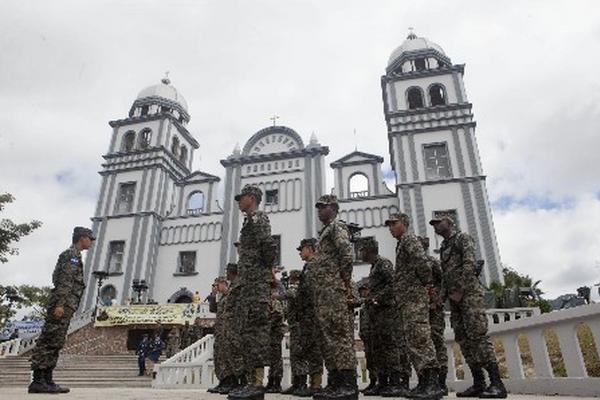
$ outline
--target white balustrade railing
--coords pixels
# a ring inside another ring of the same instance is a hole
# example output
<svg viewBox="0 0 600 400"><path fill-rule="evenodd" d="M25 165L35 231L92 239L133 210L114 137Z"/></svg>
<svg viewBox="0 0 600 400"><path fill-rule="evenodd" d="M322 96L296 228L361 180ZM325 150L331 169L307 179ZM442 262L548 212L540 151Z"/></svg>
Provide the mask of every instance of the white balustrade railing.
<svg viewBox="0 0 600 400"><path fill-rule="evenodd" d="M16 356L19 354L19 350L21 345L21 339L17 338L0 343L0 358L3 358L11 356Z"/></svg>
<svg viewBox="0 0 600 400"><path fill-rule="evenodd" d="M540 314L538 309L527 308L511 309L496 309L487 311L490 322L489 332L491 339L500 341L504 350L504 363L508 372L508 378L504 380L507 387L512 393L596 396L600 394L600 378L588 377L576 333L577 327L583 323L587 324L592 332L596 346L596 351L600 352L600 303L575 308L544 314ZM212 354L214 339L212 335L208 335L161 364L155 366L156 378L153 382L154 388L189 388L206 389L216 384ZM471 373L463 364L464 379L458 379L454 349L455 344L454 335L448 324L445 334L449 359L448 386L453 390L462 390L471 384ZM554 376L544 335L549 330L556 333L568 377L558 377ZM518 339L521 335L527 339L533 361L533 377L525 377ZM289 337L287 334L282 342L284 373L282 383L284 387L290 384L291 376L289 357ZM363 352L357 352L358 363L357 368L359 386L365 385L369 379ZM327 373L325 369L324 379Z"/></svg>

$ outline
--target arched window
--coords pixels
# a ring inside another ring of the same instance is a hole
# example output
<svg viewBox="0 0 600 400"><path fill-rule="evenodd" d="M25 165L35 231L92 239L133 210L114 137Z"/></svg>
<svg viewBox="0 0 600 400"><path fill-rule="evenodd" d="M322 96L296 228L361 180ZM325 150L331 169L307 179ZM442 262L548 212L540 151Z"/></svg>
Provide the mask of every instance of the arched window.
<svg viewBox="0 0 600 400"><path fill-rule="evenodd" d="M173 137L172 141L171 150L172 154L176 157L178 156L179 152L179 140L177 137Z"/></svg>
<svg viewBox="0 0 600 400"><path fill-rule="evenodd" d="M112 301L116 298L116 289L113 285L109 284L110 285L106 285L101 289L100 294L100 300L103 306L110 306L112 305Z"/></svg>
<svg viewBox="0 0 600 400"><path fill-rule="evenodd" d="M185 146L181 146L180 157L180 159L181 163L186 164L187 160L187 149Z"/></svg>
<svg viewBox="0 0 600 400"><path fill-rule="evenodd" d="M422 93L420 88L414 87L409 89L408 88L407 98L408 104L408 108L411 109L415 109L424 107L424 105Z"/></svg>
<svg viewBox="0 0 600 400"><path fill-rule="evenodd" d="M366 175L360 173L356 173L349 178L349 193L351 198L362 197L369 196L369 181Z"/></svg>
<svg viewBox="0 0 600 400"><path fill-rule="evenodd" d="M125 152L129 152L133 150L135 145L135 132L133 131L129 131L127 132L126 132L123 138L122 146L122 150Z"/></svg>
<svg viewBox="0 0 600 400"><path fill-rule="evenodd" d="M202 191L197 191L190 194L188 198L186 212L187 215L191 215L193 216L201 214L203 212L204 204L204 195Z"/></svg>
<svg viewBox="0 0 600 400"><path fill-rule="evenodd" d="M429 89L429 93L431 106L445 105L446 103L446 98L444 89L441 85L437 84L433 84Z"/></svg>
<svg viewBox="0 0 600 400"><path fill-rule="evenodd" d="M144 128L140 133L139 138L139 147L142 149L147 149L150 145L152 135L152 131L148 128Z"/></svg>

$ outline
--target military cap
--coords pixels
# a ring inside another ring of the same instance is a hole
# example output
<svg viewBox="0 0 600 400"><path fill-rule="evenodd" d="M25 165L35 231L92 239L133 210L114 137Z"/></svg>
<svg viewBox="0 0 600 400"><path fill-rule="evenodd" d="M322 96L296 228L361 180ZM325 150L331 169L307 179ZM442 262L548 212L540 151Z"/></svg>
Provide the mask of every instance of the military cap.
<svg viewBox="0 0 600 400"><path fill-rule="evenodd" d="M227 283L227 278L223 276L221 276L215 279L215 283L219 284L220 283Z"/></svg>
<svg viewBox="0 0 600 400"><path fill-rule="evenodd" d="M78 240L81 237L87 236L88 237L92 240L96 240L96 238L93 233L94 232L90 229L85 227L78 226L73 229L73 240L74 242Z"/></svg>
<svg viewBox="0 0 600 400"><path fill-rule="evenodd" d="M331 194L329 195L322 195L318 200L315 205L317 208L321 206L331 205L335 204L336 205L338 204L338 200L336 195Z"/></svg>
<svg viewBox="0 0 600 400"><path fill-rule="evenodd" d="M378 251L378 244L377 240L373 237L364 237L366 238L361 238L359 242L359 248L361 249L365 249L371 251Z"/></svg>
<svg viewBox="0 0 600 400"><path fill-rule="evenodd" d="M409 223L409 218L406 214L402 213L391 213L389 217L385 222L385 225L388 226L397 221L401 221L407 224Z"/></svg>
<svg viewBox="0 0 600 400"><path fill-rule="evenodd" d="M289 278L292 279L296 280L297 279L299 280L301 277L302 272L299 270L291 270L289 273Z"/></svg>
<svg viewBox="0 0 600 400"><path fill-rule="evenodd" d="M261 202L263 193L261 189L257 186L248 184L249 185L245 185L241 192L235 196L235 201L239 201L243 195L250 195L254 196L259 203Z"/></svg>
<svg viewBox="0 0 600 400"><path fill-rule="evenodd" d="M226 272L229 273L237 273L238 271L238 267L237 263L228 263L226 267Z"/></svg>
<svg viewBox="0 0 600 400"><path fill-rule="evenodd" d="M430 225L435 225L444 220L449 221L447 222L451 225L454 225L454 221L450 216L446 215L442 215L440 216L434 216L429 222Z"/></svg>
<svg viewBox="0 0 600 400"><path fill-rule="evenodd" d="M302 239L299 246L296 250L301 251L303 247L310 246L314 248L315 248L317 243L317 239L313 238L309 238L305 239Z"/></svg>

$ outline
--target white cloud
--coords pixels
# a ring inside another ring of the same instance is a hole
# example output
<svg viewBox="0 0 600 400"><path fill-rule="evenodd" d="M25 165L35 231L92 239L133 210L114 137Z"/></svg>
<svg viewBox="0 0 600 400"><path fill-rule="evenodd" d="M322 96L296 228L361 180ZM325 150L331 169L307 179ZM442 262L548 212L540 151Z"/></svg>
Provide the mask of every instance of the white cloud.
<svg viewBox="0 0 600 400"><path fill-rule="evenodd" d="M596 273L598 237L585 225L599 217L596 193L600 192L594 166L599 139L600 55L594 50L600 38L600 11L595 2L412 2L382 1L375 6L353 1L263 1L194 2L190 1L0 3L0 111L0 189L13 193L18 199L6 212L17 220L41 219L45 225L21 243L21 254L2 267L3 281L48 283L58 252L69 243L71 226L89 223L100 181L98 173L111 131L106 121L125 117L137 93L169 71L174 84L188 100L192 120L189 127L202 146L195 156L195 167L223 176L219 160L229 154L237 141L242 145L253 133L271 123L268 118L275 113L307 141L313 131L330 150L329 163L355 148L389 158L379 80L391 51L403 41L409 26L442 46L455 63L466 63L465 84L478 123L477 136L491 201L503 205L494 212L502 260L537 277L553 295L571 289ZM538 227L540 214L543 223L559 229L549 238L549 229ZM545 204L565 204L544 211Z"/></svg>

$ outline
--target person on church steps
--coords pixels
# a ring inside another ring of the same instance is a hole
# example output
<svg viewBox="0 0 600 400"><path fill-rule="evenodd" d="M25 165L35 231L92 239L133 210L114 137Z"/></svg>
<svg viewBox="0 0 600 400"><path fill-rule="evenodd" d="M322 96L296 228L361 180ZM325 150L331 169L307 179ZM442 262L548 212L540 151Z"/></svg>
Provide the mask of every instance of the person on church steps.
<svg viewBox="0 0 600 400"><path fill-rule="evenodd" d="M258 210L263 194L259 187L252 185L246 185L239 194L235 196L239 208L245 216L244 222L240 234L240 239L238 269L239 273L240 297L235 316L237 333L241 340L243 352L244 367L248 374L248 384L241 388L231 390L228 395L229 400L264 399L264 367L269 364L270 333L270 319L269 308L271 293L272 269L275 256L275 248L271 232L270 222L266 213Z"/></svg>
<svg viewBox="0 0 600 400"><path fill-rule="evenodd" d="M443 393L439 387L438 376L438 365L432 340L429 322L429 298L426 286L431 283L431 268L426 258L424 250L416 236L408 232L410 222L408 215L401 213L393 213L385 223L389 228L392 237L397 238L395 276L395 289L397 304L399 311L399 330L403 331L410 360L418 375L418 385L405 396L420 399L438 399L442 397Z"/></svg>
<svg viewBox="0 0 600 400"><path fill-rule="evenodd" d="M338 400L356 400L359 394L357 385L356 368L357 362L354 347L354 336L353 327L350 323L348 299L352 294L353 249L350 240L350 234L346 224L337 219L339 207L336 195L322 195L315 205L318 210L318 218L324 225L319 234L315 255L307 272L312 290L317 329L319 330L324 361L329 374L328 387L322 391L313 395L313 399Z"/></svg>
<svg viewBox="0 0 600 400"><path fill-rule="evenodd" d="M83 227L75 227L72 236L72 245L60 254L52 277L54 286L50 296L46 320L31 357L31 368L33 372L33 378L28 388L28 393L68 393L70 389L57 385L53 380L53 371L56 366L60 351L65 343L68 328L72 317L79 305L85 286L83 274L83 264L81 252L91 247L95 237L90 229Z"/></svg>
<svg viewBox="0 0 600 400"><path fill-rule="evenodd" d="M473 385L464 391L457 393L457 397L502 398L507 398L507 392L502 381L493 347L488 335L488 324L485 312L483 289L476 272L476 258L474 241L470 235L457 229L452 218L448 216L444 216L430 220L429 224L433 226L436 233L444 238L440 247L440 255L445 289L444 298L449 299L451 315L451 324L455 334L456 341L459 345L473 376ZM489 373L490 385L486 388L485 384L484 369Z"/></svg>
<svg viewBox="0 0 600 400"><path fill-rule="evenodd" d="M142 339L138 345L136 350L136 354L138 357L138 365L139 371L138 376L144 376L146 372L146 365L145 361L150 349L150 340L148 334L144 334Z"/></svg>

